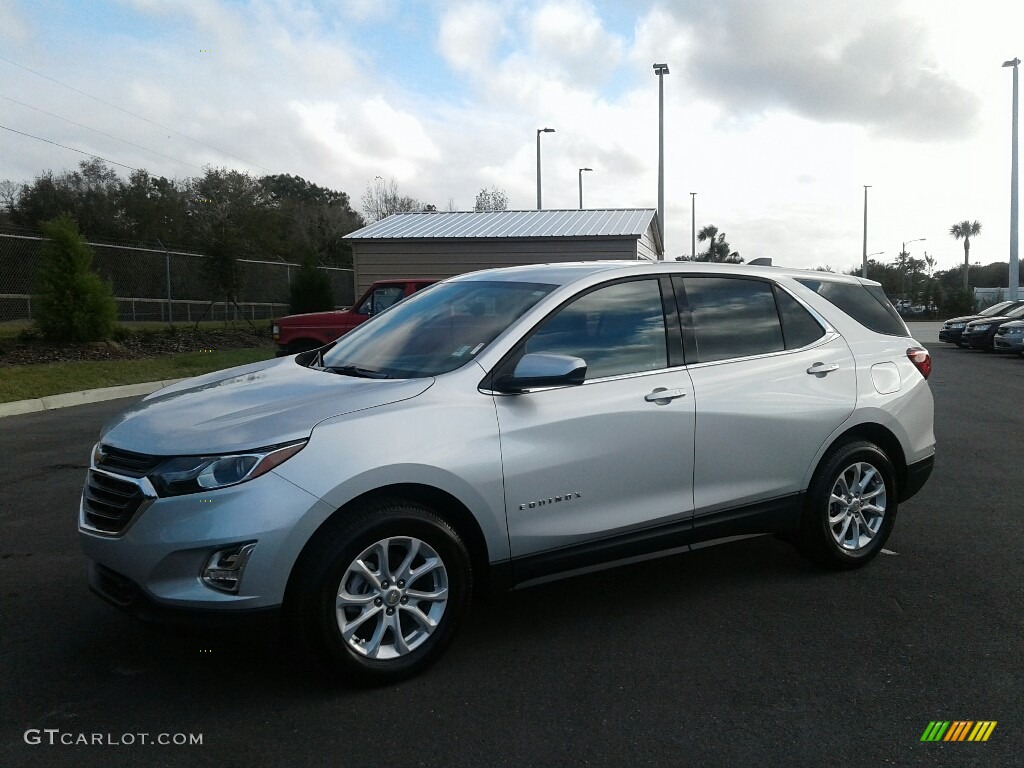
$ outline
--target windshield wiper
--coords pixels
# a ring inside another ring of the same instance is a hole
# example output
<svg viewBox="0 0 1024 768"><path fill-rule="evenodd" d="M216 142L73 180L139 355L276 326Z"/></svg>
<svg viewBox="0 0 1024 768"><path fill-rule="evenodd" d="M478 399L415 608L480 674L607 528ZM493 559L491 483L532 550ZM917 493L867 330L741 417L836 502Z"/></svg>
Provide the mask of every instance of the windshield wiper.
<svg viewBox="0 0 1024 768"><path fill-rule="evenodd" d="M365 378L376 379L388 379L392 377L387 374L377 371L352 365L346 365L342 366L329 366L321 368L323 370L342 375Z"/></svg>

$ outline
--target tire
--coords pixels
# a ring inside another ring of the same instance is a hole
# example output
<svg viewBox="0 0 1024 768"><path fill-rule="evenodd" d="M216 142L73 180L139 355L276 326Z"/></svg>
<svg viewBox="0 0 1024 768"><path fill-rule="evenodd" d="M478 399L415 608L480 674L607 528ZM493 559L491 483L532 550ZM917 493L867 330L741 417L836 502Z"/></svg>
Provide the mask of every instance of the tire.
<svg viewBox="0 0 1024 768"><path fill-rule="evenodd" d="M454 529L427 507L397 499L376 502L335 517L321 529L303 554L289 590L288 613L304 649L340 682L367 686L392 684L418 674L437 661L451 641L472 593L472 571L466 547Z"/></svg>
<svg viewBox="0 0 1024 768"><path fill-rule="evenodd" d="M808 489L797 546L807 558L824 567L834 569L851 569L860 567L871 561L883 547L893 528L898 504L894 469L887 455L877 446L867 441L856 440L838 445L826 454L815 473Z"/></svg>

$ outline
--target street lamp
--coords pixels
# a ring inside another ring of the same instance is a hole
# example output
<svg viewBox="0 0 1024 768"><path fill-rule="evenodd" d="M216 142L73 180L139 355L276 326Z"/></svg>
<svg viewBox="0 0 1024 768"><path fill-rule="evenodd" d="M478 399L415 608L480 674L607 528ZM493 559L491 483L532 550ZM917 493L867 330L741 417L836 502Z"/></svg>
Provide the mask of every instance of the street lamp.
<svg viewBox="0 0 1024 768"><path fill-rule="evenodd" d="M867 206L868 196L868 190L871 185L864 185L864 201L863 224L863 243L862 252L863 256L862 265L862 277L867 278L867 232L868 210Z"/></svg>
<svg viewBox="0 0 1024 768"><path fill-rule="evenodd" d="M555 129L546 127L541 129L537 129L537 147L536 151L537 157L537 209L542 210L541 177L541 133L555 132Z"/></svg>
<svg viewBox="0 0 1024 768"><path fill-rule="evenodd" d="M690 192L691 200L691 261L695 260L695 200L696 192Z"/></svg>
<svg viewBox="0 0 1024 768"><path fill-rule="evenodd" d="M582 210L583 208L583 191L582 172L590 172L594 169L588 167L578 169L579 189L579 209Z"/></svg>
<svg viewBox="0 0 1024 768"><path fill-rule="evenodd" d="M902 251L901 249L900 257L903 262L901 265L901 293L903 294L902 298L905 299L906 259L910 256L906 249L907 245L916 242L926 241L926 238L919 238L908 241L903 241Z"/></svg>
<svg viewBox="0 0 1024 768"><path fill-rule="evenodd" d="M1018 66L1022 61L1018 58L1003 63L1002 67L1013 67L1012 85L1012 145L1011 150L1010 243L1009 277L1009 287L1008 298L1015 301L1018 297L1019 273L1018 244Z"/></svg>
<svg viewBox="0 0 1024 768"><path fill-rule="evenodd" d="M659 79L659 159L658 182L658 220L662 238L665 236L664 223L664 110L663 87L663 76L669 74L668 65L664 63L660 64L655 63L652 68Z"/></svg>

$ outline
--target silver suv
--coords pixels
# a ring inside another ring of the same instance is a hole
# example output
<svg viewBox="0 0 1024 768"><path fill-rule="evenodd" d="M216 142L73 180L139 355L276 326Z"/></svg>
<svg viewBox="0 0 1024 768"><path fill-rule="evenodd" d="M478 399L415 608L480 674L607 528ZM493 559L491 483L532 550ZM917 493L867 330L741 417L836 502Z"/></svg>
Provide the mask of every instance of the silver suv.
<svg viewBox="0 0 1024 768"><path fill-rule="evenodd" d="M281 616L308 650L343 680L386 683L416 674L441 655L474 593L517 586L744 536L775 533L794 542L806 556L828 568L859 568L877 555L892 530L898 505L917 492L930 474L934 458L933 401L926 379L932 364L876 283L847 276L761 267L691 263L600 262L506 268L463 275L426 288L320 350L201 376L152 394L107 424L94 451L78 520L93 589L105 599L142 616L235 619L262 611Z"/></svg>

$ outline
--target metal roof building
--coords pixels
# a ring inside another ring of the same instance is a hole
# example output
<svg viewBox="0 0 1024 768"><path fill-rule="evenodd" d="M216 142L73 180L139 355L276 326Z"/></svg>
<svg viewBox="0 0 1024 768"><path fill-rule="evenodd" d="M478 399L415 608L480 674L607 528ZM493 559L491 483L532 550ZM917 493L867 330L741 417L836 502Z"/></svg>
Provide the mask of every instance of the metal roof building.
<svg viewBox="0 0 1024 768"><path fill-rule="evenodd" d="M656 259L662 258L663 246L655 208L627 209L494 211L474 212L427 212L395 214L345 236L352 247L357 295L376 280L395 278L442 278L479 269L527 264L589 260Z"/></svg>

